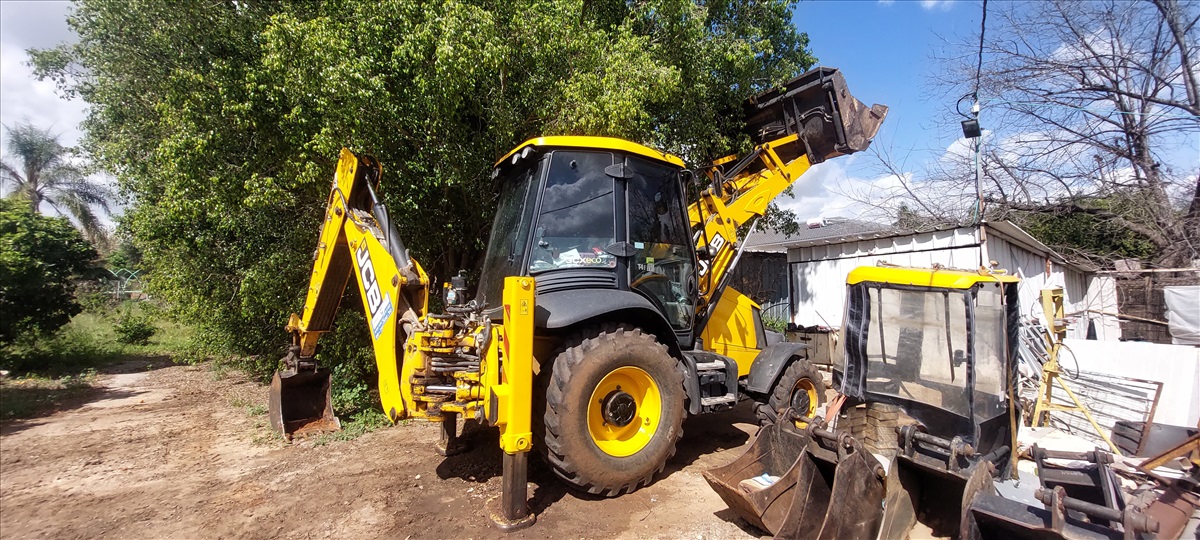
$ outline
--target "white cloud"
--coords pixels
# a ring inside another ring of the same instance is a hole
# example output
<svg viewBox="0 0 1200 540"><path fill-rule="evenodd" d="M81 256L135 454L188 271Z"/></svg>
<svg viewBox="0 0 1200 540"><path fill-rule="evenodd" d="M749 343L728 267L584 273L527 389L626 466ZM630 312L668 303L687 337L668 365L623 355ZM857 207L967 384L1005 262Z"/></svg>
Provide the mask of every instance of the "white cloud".
<svg viewBox="0 0 1200 540"><path fill-rule="evenodd" d="M889 6L893 4L896 0L878 0L878 3L885 6Z"/></svg>
<svg viewBox="0 0 1200 540"><path fill-rule="evenodd" d="M923 9L929 11L936 10L947 11L953 7L954 0L921 0L920 4Z"/></svg>
<svg viewBox="0 0 1200 540"><path fill-rule="evenodd" d="M0 122L4 127L0 132L0 152L6 162L13 159L8 150L8 129L20 123L30 123L36 126L49 129L59 137L59 141L66 146L76 146L82 137L79 125L86 116L87 104L81 99L64 99L58 95L53 82L37 80L28 64L28 55L23 48L6 41L0 44ZM111 229L113 225L111 217L100 212L99 216L102 224ZM96 175L92 180L112 186L112 179L104 175ZM114 203L112 211L119 214L122 209ZM0 186L0 195L6 193L8 186ZM45 206L41 210L54 214L53 210Z"/></svg>
<svg viewBox="0 0 1200 540"><path fill-rule="evenodd" d="M29 60L26 50L30 48L47 48L62 42L77 39L65 21L70 4L66 2L0 2L0 124L10 127L19 122L30 122L40 127L46 127L59 134L64 145L75 145L81 136L78 126L86 114L86 104L80 99L67 100L58 96L51 81L38 81L27 64Z"/></svg>
<svg viewBox="0 0 1200 540"><path fill-rule="evenodd" d="M48 128L60 136L60 142L69 146L77 144L81 136L79 125L86 115L86 104L80 99L65 100L58 95L53 82L36 80L31 69L27 64L28 56L25 51L5 44L0 49L0 123L7 127L11 127L18 123L28 122L40 127Z"/></svg>
<svg viewBox="0 0 1200 540"><path fill-rule="evenodd" d="M811 218L824 217L841 217L883 222L890 222L894 217L894 194L902 186L902 180L894 175L884 175L871 178L853 176L847 172L857 160L857 155L828 161L814 166L794 184L792 196L780 196L775 202L782 208L794 212L801 223ZM911 181L912 173L906 173L903 181Z"/></svg>

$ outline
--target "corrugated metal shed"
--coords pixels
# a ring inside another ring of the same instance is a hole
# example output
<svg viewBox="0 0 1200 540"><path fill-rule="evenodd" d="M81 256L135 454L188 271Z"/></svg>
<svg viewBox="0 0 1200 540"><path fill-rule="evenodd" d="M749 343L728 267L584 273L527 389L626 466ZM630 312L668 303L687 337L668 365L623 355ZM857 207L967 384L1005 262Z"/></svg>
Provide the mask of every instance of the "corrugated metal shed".
<svg viewBox="0 0 1200 540"><path fill-rule="evenodd" d="M836 327L842 324L845 276L855 267L883 263L919 267L930 267L936 264L951 268L972 269L983 266L1001 268L1021 278L1020 295L1023 312L1027 316L1040 316L1039 293L1043 288L1064 287L1068 313L1079 313L1069 333L1072 337L1085 338L1091 324L1098 339L1115 340L1120 337L1120 329L1115 317L1090 312L1117 313L1115 287L1112 278L1096 275L1094 267L1071 263L1015 225L1008 222L989 222L974 226L951 227L927 231L885 229L852 231L848 234L777 240L773 245L787 249L793 322L800 326L822 325Z"/></svg>

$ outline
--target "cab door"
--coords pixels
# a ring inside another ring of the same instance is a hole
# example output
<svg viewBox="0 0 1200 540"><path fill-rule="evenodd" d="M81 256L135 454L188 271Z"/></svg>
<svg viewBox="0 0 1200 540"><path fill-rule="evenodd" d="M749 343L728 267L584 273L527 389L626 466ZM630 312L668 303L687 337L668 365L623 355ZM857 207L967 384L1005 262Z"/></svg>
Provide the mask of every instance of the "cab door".
<svg viewBox="0 0 1200 540"><path fill-rule="evenodd" d="M659 308L676 333L682 343L690 343L695 309L695 261L678 168L627 155L625 163L627 173L626 196L628 240L635 251L628 268L630 289L646 297Z"/></svg>

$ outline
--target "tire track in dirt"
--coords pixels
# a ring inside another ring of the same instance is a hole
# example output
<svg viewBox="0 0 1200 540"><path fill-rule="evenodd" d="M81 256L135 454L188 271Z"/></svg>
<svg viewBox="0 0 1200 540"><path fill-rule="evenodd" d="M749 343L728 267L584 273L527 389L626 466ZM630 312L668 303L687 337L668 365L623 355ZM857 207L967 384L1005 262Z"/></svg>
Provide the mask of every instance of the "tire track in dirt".
<svg viewBox="0 0 1200 540"><path fill-rule="evenodd" d="M380 430L351 441L335 441L318 447L310 441L288 446L270 435L263 416L248 414L249 407L265 405L266 389L234 374L216 381L211 370L202 366L174 366L146 371L144 363L100 379L105 391L80 407L41 418L0 425L0 538L35 538L487 538L505 536L491 526L482 505L500 490L500 459L495 429L473 428L466 433L476 447L467 454L443 459L432 451L438 428L419 422ZM516 535L527 538L752 538L705 483L699 471L730 461L742 451L753 429L751 412L738 411L689 419L677 455L667 467L670 475L635 493L611 500L574 495L534 460L531 469L532 506L539 514L538 524Z"/></svg>

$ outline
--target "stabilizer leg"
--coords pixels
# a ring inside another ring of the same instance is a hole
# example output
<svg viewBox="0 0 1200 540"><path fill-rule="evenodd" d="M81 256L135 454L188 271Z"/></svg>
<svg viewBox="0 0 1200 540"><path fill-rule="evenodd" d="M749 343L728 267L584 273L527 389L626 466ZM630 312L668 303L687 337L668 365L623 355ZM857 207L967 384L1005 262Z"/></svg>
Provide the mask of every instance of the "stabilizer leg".
<svg viewBox="0 0 1200 540"><path fill-rule="evenodd" d="M527 503L527 490L528 452L503 453L503 471L501 495L490 500L488 506L489 513L494 523L500 530L510 532L528 527L536 523L536 515L530 512Z"/></svg>
<svg viewBox="0 0 1200 540"><path fill-rule="evenodd" d="M440 425L440 434L436 449L438 454L447 457L464 453L470 449L468 444L460 439L457 428L458 413L443 413L443 418Z"/></svg>

